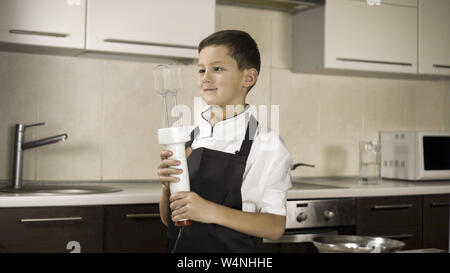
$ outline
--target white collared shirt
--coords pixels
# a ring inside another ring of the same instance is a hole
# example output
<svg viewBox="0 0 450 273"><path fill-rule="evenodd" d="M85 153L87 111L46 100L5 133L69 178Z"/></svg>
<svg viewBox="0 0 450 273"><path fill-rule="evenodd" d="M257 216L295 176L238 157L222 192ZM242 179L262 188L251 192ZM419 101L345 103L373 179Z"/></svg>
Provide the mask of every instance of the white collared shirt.
<svg viewBox="0 0 450 273"><path fill-rule="evenodd" d="M268 213L286 216L286 197L287 191L291 186L290 167L292 163L292 158L285 146L282 140L276 132L269 131L266 127L259 125L246 163L241 190L242 204L242 211ZM202 112L198 125L200 130L198 135L191 145L193 149L202 147L210 149L234 154L236 150L239 151L246 132L248 120L251 114L250 107L247 105L244 111L234 117L217 122L213 127L209 122L211 114L211 107Z"/></svg>

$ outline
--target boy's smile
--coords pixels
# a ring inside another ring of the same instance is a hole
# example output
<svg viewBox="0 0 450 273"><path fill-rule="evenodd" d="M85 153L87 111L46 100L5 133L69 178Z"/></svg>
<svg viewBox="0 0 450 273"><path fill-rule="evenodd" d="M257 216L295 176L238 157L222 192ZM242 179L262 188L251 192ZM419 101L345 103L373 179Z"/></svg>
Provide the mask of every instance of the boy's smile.
<svg viewBox="0 0 450 273"><path fill-rule="evenodd" d="M248 88L245 82L246 69L239 71L237 63L228 53L228 48L225 46L207 46L199 52L198 71L198 85L201 90L202 97L208 105L216 105L225 110L226 105L244 105L245 103L246 91Z"/></svg>

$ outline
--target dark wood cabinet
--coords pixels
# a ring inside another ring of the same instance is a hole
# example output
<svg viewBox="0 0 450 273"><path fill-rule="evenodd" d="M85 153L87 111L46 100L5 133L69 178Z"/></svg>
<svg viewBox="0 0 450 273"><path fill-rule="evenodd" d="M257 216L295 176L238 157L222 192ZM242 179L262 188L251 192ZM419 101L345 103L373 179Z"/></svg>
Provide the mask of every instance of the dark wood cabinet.
<svg viewBox="0 0 450 273"><path fill-rule="evenodd" d="M141 205L83 206L71 207L41 207L19 208L0 208L0 252L9 252L13 253L24 252L30 252L34 253L47 252L54 253L63 252L130 252L137 253L166 252L166 228L162 223L159 216L159 204L143 204Z"/></svg>
<svg viewBox="0 0 450 273"><path fill-rule="evenodd" d="M449 215L450 195L444 194L442 195L428 195L423 197L423 248L435 248L447 250L449 249Z"/></svg>
<svg viewBox="0 0 450 273"><path fill-rule="evenodd" d="M404 250L411 249L417 249L422 248L422 196L395 196L391 197L379 197L357 198L357 224L356 229L357 235L378 236L400 240L405 242Z"/></svg>
<svg viewBox="0 0 450 273"><path fill-rule="evenodd" d="M44 207L22 208L0 208L0 252L34 252L32 253L43 252L61 253L68 252L102 252L103 236L103 208L100 206L92 206L88 207Z"/></svg>
<svg viewBox="0 0 450 273"><path fill-rule="evenodd" d="M116 205L94 206L9 208L0 208L0 252L80 252L139 253L166 252L167 229L160 220L158 204L135 204L131 205ZM406 243L404 249L436 248L448 250L449 242L449 216L450 194L440 195L377 197L357 198L356 235L381 236L400 240Z"/></svg>
<svg viewBox="0 0 450 273"><path fill-rule="evenodd" d="M160 220L159 211L159 206L156 204L145 204L143 205L129 205L105 206L104 249L105 252L114 252L118 253L129 252L139 253L160 252L166 252L166 236L167 230Z"/></svg>

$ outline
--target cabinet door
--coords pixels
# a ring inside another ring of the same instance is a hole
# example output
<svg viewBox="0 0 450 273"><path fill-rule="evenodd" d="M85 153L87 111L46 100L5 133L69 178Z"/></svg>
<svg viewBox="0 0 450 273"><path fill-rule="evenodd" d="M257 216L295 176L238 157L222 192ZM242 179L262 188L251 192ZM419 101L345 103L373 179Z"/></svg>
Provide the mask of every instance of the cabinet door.
<svg viewBox="0 0 450 273"><path fill-rule="evenodd" d="M424 74L446 75L450 75L450 0L419 0L419 73Z"/></svg>
<svg viewBox="0 0 450 273"><path fill-rule="evenodd" d="M2 0L0 3L0 42L31 45L83 49L85 42L85 20L86 0L41 0L37 1L33 0Z"/></svg>
<svg viewBox="0 0 450 273"><path fill-rule="evenodd" d="M385 72L412 73L417 73L417 7L410 5L401 5L387 4L382 1L380 5L370 5L365 1L341 0L335 0L326 2L325 11L325 68L344 69ZM412 1L403 1L407 3Z"/></svg>
<svg viewBox="0 0 450 273"><path fill-rule="evenodd" d="M424 196L423 205L423 248L436 248L445 250L449 250L449 215L450 195L430 195Z"/></svg>
<svg viewBox="0 0 450 273"><path fill-rule="evenodd" d="M30 252L34 253L47 252L57 253L80 252L102 252L103 210L99 205L94 207L62 207L18 208L4 208L0 209L0 217L1 221L0 230L0 252Z"/></svg>
<svg viewBox="0 0 450 273"><path fill-rule="evenodd" d="M422 248L422 201L420 196L396 196L392 197L379 197L357 198L357 235L372 236L378 236L390 238L403 241L406 245L403 249L417 249Z"/></svg>
<svg viewBox="0 0 450 273"><path fill-rule="evenodd" d="M136 253L153 252L166 252L166 240L167 230L160 220L159 207L156 203L149 205L127 205L105 206L105 237L104 252L115 253L132 252Z"/></svg>
<svg viewBox="0 0 450 273"><path fill-rule="evenodd" d="M116 0L95 0L88 2L87 25L87 49L93 51L107 51L111 52L167 56L197 58L197 47L199 42L214 31L215 23L215 0L132 0L128 1Z"/></svg>

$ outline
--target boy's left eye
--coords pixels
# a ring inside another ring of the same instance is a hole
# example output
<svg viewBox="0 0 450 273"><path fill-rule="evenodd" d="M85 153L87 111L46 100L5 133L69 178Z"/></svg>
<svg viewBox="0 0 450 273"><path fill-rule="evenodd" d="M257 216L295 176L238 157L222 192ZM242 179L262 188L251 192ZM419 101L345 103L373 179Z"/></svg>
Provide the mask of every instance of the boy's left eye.
<svg viewBox="0 0 450 273"><path fill-rule="evenodd" d="M225 70L221 67L217 67L219 66L215 67L214 66L214 71L220 71Z"/></svg>

